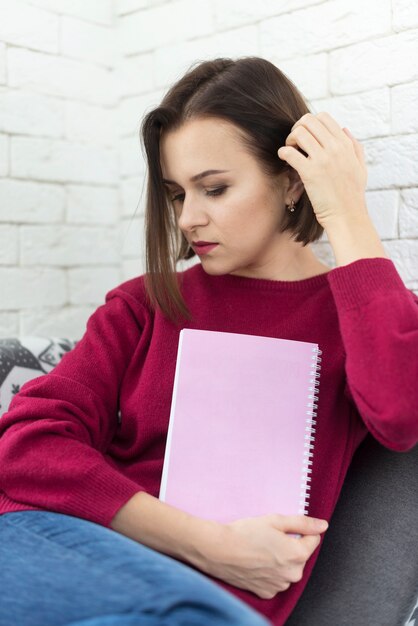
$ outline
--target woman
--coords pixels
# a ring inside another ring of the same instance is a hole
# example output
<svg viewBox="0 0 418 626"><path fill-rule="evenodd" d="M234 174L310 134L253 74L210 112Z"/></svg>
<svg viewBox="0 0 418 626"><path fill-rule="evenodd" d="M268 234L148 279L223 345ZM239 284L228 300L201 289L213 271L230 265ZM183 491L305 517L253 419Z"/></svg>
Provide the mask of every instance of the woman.
<svg viewBox="0 0 418 626"><path fill-rule="evenodd" d="M84 337L50 374L28 382L14 398L8 413L0 421L0 501L2 596L0 624L8 624L8 616L22 624L284 624L308 581L353 453L369 431L384 445L399 452L413 448L418 438L417 402L418 298L407 289L386 254L366 210L365 191L367 174L361 145L327 113L312 114L294 84L272 64L258 57L206 61L189 70L167 93L160 106L146 115L141 128L149 166L146 217L147 273L115 287L89 319ZM158 500L173 386L179 331L186 327L269 336L319 343L323 356L309 516L284 516L277 511L223 525L189 515ZM316 258L309 244L326 232L337 263L333 270ZM176 271L176 262L198 254L200 262L183 272Z"/></svg>

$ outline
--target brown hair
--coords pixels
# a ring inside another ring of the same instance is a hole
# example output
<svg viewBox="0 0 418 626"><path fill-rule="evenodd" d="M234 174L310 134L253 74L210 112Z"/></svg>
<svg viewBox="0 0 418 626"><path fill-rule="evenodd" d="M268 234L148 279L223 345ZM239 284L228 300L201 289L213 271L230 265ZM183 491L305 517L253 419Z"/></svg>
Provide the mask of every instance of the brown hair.
<svg viewBox="0 0 418 626"><path fill-rule="evenodd" d="M290 79L274 65L263 58L248 56L234 60L230 58L219 58L193 64L185 74L168 91L159 106L145 115L141 125L141 136L147 159L148 173L145 218L146 262L145 286L151 306L159 306L164 315L173 321L180 315L190 320L190 313L182 297L176 278L176 265L179 260L192 258L195 254L177 225L175 213L163 182L160 159L160 139L162 133L179 128L184 122L193 118L215 117L224 119L238 127L248 151L256 158L265 173L275 176L292 168L277 156L277 149L284 145L294 123L310 110L302 95ZM294 235L293 239L305 245L320 238L324 230L316 219L309 197L304 189L294 212L285 211L280 231L290 230Z"/></svg>

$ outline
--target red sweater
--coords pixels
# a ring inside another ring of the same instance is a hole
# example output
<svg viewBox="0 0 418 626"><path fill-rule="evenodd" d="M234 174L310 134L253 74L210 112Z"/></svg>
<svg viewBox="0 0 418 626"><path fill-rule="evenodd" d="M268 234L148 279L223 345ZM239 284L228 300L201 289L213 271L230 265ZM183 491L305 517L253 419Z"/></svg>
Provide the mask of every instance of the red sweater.
<svg viewBox="0 0 418 626"><path fill-rule="evenodd" d="M85 334L73 350L66 354L52 372L27 382L13 399L8 412L0 421L0 513L28 509L44 509L80 517L108 527L116 512L137 492L144 490L158 498L169 418L180 327L151 312L146 303L143 275L111 289L102 305L89 317ZM181 273L183 294L194 319L183 327L276 337L318 343L323 353L309 510L309 515L330 520L351 458L368 431L387 448L401 452L412 448L418 439L418 298L405 287L391 259L373 258L359 260L314 277L297 281L277 281L228 275L216 276L207 275L200 263ZM269 600L213 579L269 618L276 626L283 625L302 593L319 552L319 547L305 566L303 579Z"/></svg>

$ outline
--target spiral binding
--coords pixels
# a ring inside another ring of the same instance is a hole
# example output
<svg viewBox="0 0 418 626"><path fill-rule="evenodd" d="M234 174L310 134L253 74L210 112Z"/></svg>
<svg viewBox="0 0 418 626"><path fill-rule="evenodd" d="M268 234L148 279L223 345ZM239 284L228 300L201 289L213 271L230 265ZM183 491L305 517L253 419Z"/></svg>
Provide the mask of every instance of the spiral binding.
<svg viewBox="0 0 418 626"><path fill-rule="evenodd" d="M312 359L309 384L309 391L306 416L305 437L301 482L301 490L299 504L299 514L308 514L308 510L311 486L308 484L312 481L310 475L312 472L312 462L316 428L317 407L320 378L321 365L322 359L321 358L322 352L317 345L312 348Z"/></svg>

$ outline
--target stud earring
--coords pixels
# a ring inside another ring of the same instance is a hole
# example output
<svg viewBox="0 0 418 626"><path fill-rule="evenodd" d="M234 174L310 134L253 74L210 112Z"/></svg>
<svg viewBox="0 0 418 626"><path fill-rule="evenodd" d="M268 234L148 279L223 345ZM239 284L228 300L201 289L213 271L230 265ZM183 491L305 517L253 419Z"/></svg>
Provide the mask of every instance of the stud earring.
<svg viewBox="0 0 418 626"><path fill-rule="evenodd" d="M290 205L286 205L286 207L290 212L294 212L295 210L295 203L294 199L292 199Z"/></svg>

